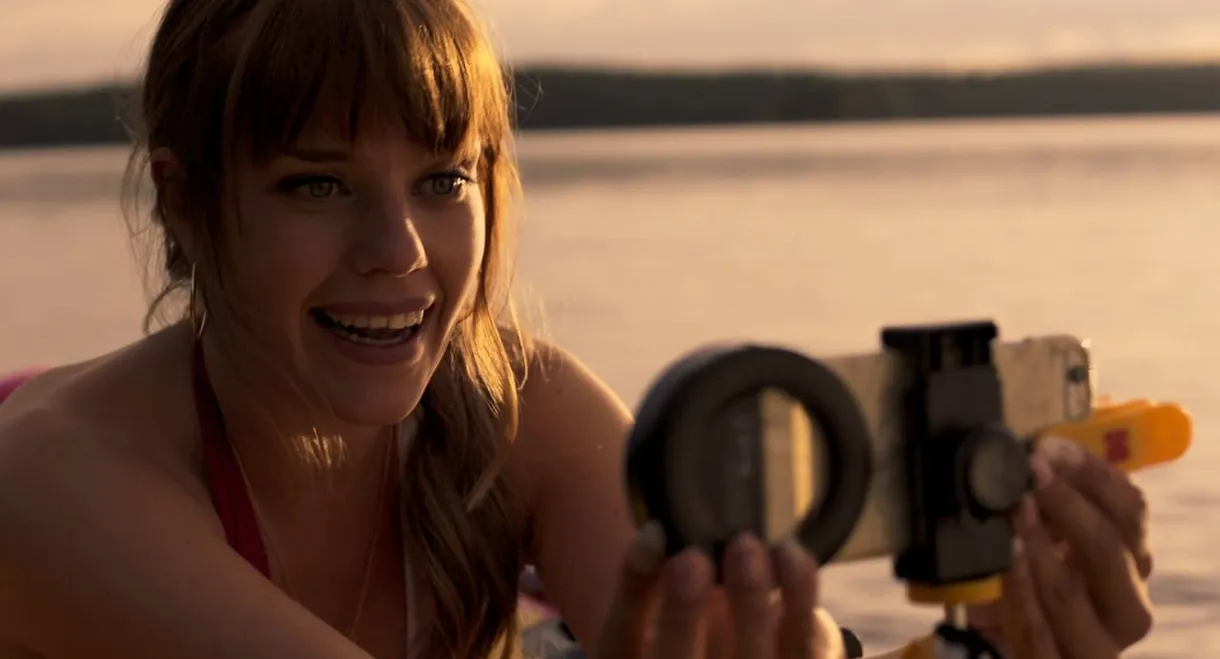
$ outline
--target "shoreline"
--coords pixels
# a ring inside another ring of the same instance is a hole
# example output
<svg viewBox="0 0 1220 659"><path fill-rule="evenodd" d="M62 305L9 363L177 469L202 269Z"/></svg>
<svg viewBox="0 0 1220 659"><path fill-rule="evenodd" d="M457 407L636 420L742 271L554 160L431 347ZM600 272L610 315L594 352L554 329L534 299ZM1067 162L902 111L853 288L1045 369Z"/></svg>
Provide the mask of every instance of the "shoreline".
<svg viewBox="0 0 1220 659"><path fill-rule="evenodd" d="M807 125L941 120L1171 116L1220 112L1220 64L1190 65L1101 65L987 73L849 74L815 70L639 70L583 68L520 68L514 73L518 126L523 134L622 129ZM123 118L129 117L134 86L115 83L95 86L0 95L0 149L121 144L129 141Z"/></svg>

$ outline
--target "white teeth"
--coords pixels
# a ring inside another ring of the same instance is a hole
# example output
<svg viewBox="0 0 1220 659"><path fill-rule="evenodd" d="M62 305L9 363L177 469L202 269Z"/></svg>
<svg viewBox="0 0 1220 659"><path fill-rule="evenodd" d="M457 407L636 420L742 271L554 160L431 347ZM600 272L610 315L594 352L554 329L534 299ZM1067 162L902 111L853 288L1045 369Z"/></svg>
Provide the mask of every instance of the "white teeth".
<svg viewBox="0 0 1220 659"><path fill-rule="evenodd" d="M416 312L409 314L398 314L388 318L388 326L392 329L398 330L417 325L422 321L422 312Z"/></svg>
<svg viewBox="0 0 1220 659"><path fill-rule="evenodd" d="M345 326L360 329L382 329L401 330L421 324L423 317L423 311L390 315L364 316L328 314L333 321Z"/></svg>

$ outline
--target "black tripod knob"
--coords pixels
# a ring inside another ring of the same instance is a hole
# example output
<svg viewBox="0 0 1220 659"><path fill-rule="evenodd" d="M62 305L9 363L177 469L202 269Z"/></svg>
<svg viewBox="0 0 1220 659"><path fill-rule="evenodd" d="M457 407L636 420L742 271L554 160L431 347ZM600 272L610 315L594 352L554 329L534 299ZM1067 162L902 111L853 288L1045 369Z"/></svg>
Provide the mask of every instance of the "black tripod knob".
<svg viewBox="0 0 1220 659"><path fill-rule="evenodd" d="M966 501L983 518L1007 514L1014 509L1028 490L1031 480L1027 448L1004 426L988 424L972 430L960 445L958 454L959 474Z"/></svg>

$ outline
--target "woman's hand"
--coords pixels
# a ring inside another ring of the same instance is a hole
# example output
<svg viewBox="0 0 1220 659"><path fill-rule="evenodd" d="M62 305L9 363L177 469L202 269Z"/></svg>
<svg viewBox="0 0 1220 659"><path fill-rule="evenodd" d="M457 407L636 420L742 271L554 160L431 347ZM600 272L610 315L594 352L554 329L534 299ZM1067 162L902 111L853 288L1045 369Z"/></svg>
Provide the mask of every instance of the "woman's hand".
<svg viewBox="0 0 1220 659"><path fill-rule="evenodd" d="M843 653L838 629L817 613L817 571L813 558L795 542L786 542L770 553L758 540L746 535L733 540L724 556L724 587L715 586L713 561L697 549L688 549L669 560L664 559L664 539L660 527L649 523L640 533L626 555L615 602L601 633L595 659L839 659Z"/></svg>
<svg viewBox="0 0 1220 659"><path fill-rule="evenodd" d="M1042 441L1032 461L1037 486L1031 498L1024 502L1014 521L1018 539L1012 571L1006 576L1003 599L996 605L972 612L972 623L993 638L1013 659L1117 659L1122 651L1142 639L1152 627L1152 612L1145 585L1153 564L1147 544L1146 504L1141 491L1122 471L1089 454L1073 442L1052 438Z"/></svg>

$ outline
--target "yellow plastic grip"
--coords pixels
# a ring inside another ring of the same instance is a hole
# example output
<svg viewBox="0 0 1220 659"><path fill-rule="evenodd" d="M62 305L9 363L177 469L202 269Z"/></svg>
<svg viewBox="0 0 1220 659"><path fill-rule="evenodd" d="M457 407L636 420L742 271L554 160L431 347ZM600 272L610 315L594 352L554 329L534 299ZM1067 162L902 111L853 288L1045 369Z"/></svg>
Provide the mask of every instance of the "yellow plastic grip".
<svg viewBox="0 0 1220 659"><path fill-rule="evenodd" d="M907 595L910 602L917 604L940 604L944 605L971 604L982 604L1000 599L1002 591L1001 577L992 575L978 580L939 585L921 584L913 582L907 582Z"/></svg>
<svg viewBox="0 0 1220 659"><path fill-rule="evenodd" d="M934 642L932 636L925 636L912 641L903 647L896 659L935 659L935 655ZM888 658L891 655L884 655Z"/></svg>
<svg viewBox="0 0 1220 659"><path fill-rule="evenodd" d="M1096 407L1088 419L1081 422L1057 425L1038 433L1036 440L1050 436L1054 436L1078 442L1089 452L1128 472L1177 460L1188 451L1192 438L1192 424L1190 416L1177 404L1137 400Z"/></svg>

